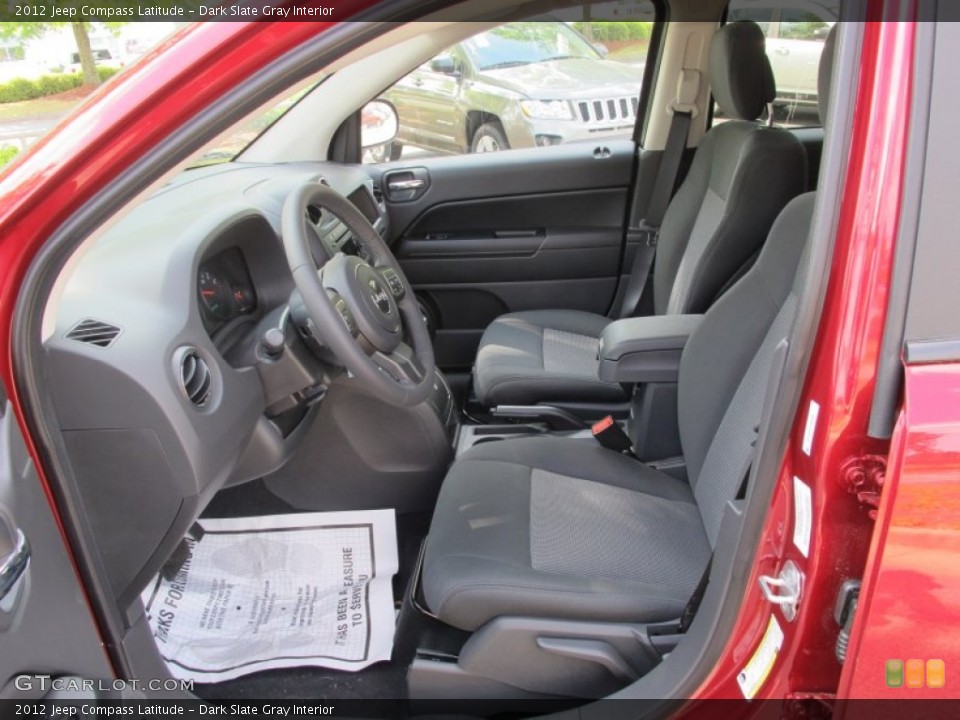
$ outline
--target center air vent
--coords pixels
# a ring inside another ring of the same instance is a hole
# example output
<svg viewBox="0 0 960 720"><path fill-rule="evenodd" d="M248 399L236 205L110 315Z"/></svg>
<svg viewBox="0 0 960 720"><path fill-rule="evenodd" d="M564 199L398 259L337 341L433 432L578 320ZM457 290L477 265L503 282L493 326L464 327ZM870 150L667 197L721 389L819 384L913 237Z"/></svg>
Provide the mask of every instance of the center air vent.
<svg viewBox="0 0 960 720"><path fill-rule="evenodd" d="M212 375L208 365L195 348L184 348L180 351L179 370L179 378L182 390L193 405L197 407L204 407L210 398L212 385Z"/></svg>
<svg viewBox="0 0 960 720"><path fill-rule="evenodd" d="M103 348L107 348L114 342L121 332L121 328L93 319L85 319L76 324L72 329L67 332L66 338Z"/></svg>

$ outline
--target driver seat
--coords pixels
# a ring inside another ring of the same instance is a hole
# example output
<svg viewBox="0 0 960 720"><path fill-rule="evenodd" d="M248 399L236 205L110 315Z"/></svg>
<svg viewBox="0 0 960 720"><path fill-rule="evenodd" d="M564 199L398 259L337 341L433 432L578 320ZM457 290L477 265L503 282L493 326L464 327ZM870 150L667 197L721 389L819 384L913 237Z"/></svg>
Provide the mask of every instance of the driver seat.
<svg viewBox="0 0 960 720"><path fill-rule="evenodd" d="M708 311L683 350L678 381L679 430L690 483L681 481L588 439L545 437L506 440L473 447L453 465L442 486L425 550L421 582L425 603L442 622L470 632L499 617L512 616L619 622L664 622L678 618L700 580L718 538L726 504L735 498L750 466L769 375L777 346L789 333L798 303L792 288L811 223L815 194L809 193L793 200L780 214L754 267Z"/></svg>

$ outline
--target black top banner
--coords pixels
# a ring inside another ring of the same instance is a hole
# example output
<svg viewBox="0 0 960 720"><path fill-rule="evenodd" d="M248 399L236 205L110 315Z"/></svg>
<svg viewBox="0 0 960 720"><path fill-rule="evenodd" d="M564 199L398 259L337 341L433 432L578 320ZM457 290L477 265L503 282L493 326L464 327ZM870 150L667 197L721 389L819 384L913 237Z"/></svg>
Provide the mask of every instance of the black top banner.
<svg viewBox="0 0 960 720"><path fill-rule="evenodd" d="M195 0L162 1L148 0L142 2L119 0L2 0L0 7L0 20L7 22L163 22L175 21L189 22L217 20L236 21L318 20L331 21L348 17L357 7L337 0L328 0L324 2L202 2Z"/></svg>

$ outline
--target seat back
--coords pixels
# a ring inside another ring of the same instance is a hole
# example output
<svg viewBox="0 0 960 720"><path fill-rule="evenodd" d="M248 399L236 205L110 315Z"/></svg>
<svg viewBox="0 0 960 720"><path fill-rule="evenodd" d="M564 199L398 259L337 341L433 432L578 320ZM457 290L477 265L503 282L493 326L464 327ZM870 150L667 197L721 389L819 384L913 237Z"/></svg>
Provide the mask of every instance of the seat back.
<svg viewBox="0 0 960 720"><path fill-rule="evenodd" d="M714 98L726 119L708 131L698 147L691 168L671 202L661 226L653 279L654 306L657 314L704 313L735 274L759 251L777 215L787 202L806 189L806 155L801 143L791 132L756 122L776 94L773 74L765 49L765 37L756 22L731 22L717 31L710 44L709 72Z"/></svg>
<svg viewBox="0 0 960 720"><path fill-rule="evenodd" d="M799 302L795 287L799 268L804 266L803 258L812 220L816 193L807 193L792 200L778 216L755 265L732 288L711 307L683 350L678 385L678 411L681 441L692 487L711 546L715 545L726 503L735 497L752 461L771 369L778 345L789 335ZM835 39L833 31L826 41L820 65L820 121L826 122Z"/></svg>
<svg viewBox="0 0 960 720"><path fill-rule="evenodd" d="M699 327L690 338L682 355L678 388L678 412L681 441L691 483L711 545L715 544L725 503L734 498L752 459L769 374L778 344L788 335L796 312L797 298L791 291L809 230L816 195L810 192L791 201L777 219L755 266L708 311Z"/></svg>

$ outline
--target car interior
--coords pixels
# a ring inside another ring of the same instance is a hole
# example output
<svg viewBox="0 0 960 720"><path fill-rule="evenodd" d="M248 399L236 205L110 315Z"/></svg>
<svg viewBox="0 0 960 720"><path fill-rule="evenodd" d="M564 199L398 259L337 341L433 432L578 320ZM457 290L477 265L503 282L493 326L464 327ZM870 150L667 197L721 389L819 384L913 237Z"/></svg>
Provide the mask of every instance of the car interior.
<svg viewBox="0 0 960 720"><path fill-rule="evenodd" d="M792 402L783 373L788 351L801 359L809 343L794 335L797 315L818 311L806 280L831 239L810 229L833 206L856 65L856 23L818 32L818 116L788 128L776 121L777 80L766 51L763 11L789 5L811 22L841 17L837 4L677 0L646 4L653 30L637 86L636 126L631 134L497 152L434 156L409 149L364 163L362 109L403 76L484 28L564 9L563 3L464 3L460 23L437 16L344 29L351 42L317 48L309 73L276 89L275 98L298 97L226 162L189 167L184 160L65 254L45 308L37 376L50 400L48 423L71 512L77 517L129 669L146 677L169 675L147 620L142 595L154 580L183 564L185 541L205 519L386 508L395 511L399 570L393 580L396 621L392 659L355 672L306 667L278 669L194 687L200 697L315 697L491 700L683 697L710 666L754 551L749 545L776 479L758 471L760 455L782 453L769 419Z"/></svg>

